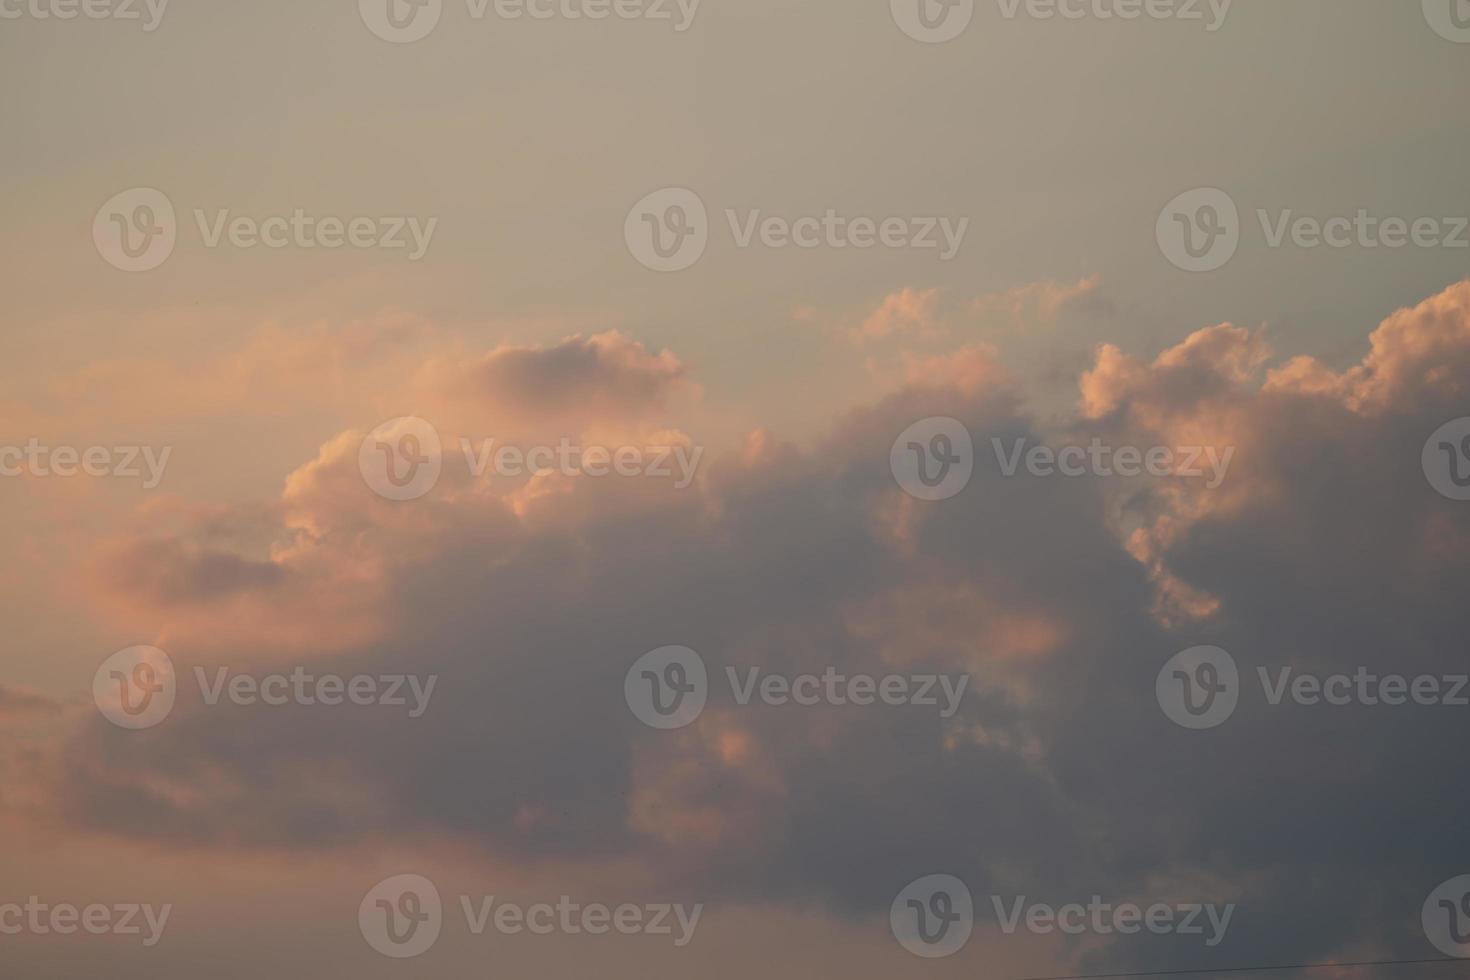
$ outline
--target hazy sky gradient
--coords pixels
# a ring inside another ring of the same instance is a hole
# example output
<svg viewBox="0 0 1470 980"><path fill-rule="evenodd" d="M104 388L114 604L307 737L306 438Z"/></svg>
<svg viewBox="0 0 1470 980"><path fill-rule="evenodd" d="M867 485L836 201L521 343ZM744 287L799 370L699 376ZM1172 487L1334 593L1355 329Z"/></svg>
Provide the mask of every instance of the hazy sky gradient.
<svg viewBox="0 0 1470 980"><path fill-rule="evenodd" d="M1413 218L1468 216L1470 49L1430 30L1418 0L1237 0L1217 32L1198 22L1007 19L997 0L979 0L968 32L939 46L906 37L883 0L703 0L687 32L665 22L472 19L458 0L424 41L392 45L371 34L351 0L299 4L172 0L157 31L120 21L0 19L0 445L171 446L165 480L0 478L0 901L153 901L177 906L164 943L0 934L0 964L27 978L573 976L989 978L1436 956L1418 921L1425 894L1470 866L1462 836L1464 708L1297 710L1250 704L1218 732L1185 732L1159 713L1154 674L1178 650L1217 643L1254 670L1463 672L1470 506L1433 493L1419 466L1428 433L1470 410L1470 248L1269 248L1255 212ZM680 734L645 729L623 703L623 674L639 655L669 643L698 649L712 669L966 671L974 689L961 714L739 708L724 700ZM160 728L127 733L100 718L90 692L99 663L136 643L163 647L181 668L439 673L436 709L413 722L366 712L181 705ZM1050 901L1189 899L1240 903L1221 948L999 933L990 894ZM683 950L649 937L467 937L457 895L705 902L697 940ZM698 445L705 455L694 487L617 480L474 481L458 460L458 439ZM1001 479L990 439L1235 447L1229 479L1210 491L1172 481ZM438 222L423 260L381 249L206 248L194 209L235 215L406 216ZM736 248L725 213L968 218L961 251ZM888 903L909 880L940 871L966 879L981 909L971 944L948 960L916 960L889 935ZM433 878L455 910L431 954L395 962L364 944L355 910L374 883L410 871ZM392 506L363 485L357 447L386 418L430 418L446 440L445 477L425 501ZM975 437L977 477L963 496L924 505L895 486L888 450L905 426L935 415L960 419ZM713 225L708 251L687 271L659 275L629 254L623 224L635 201L665 186L697 191ZM1190 275L1162 254L1154 226L1166 201L1197 186L1226 189L1240 208L1243 241L1224 269ZM102 203L134 186L163 190L179 213L179 244L160 269L131 275L104 262L91 236Z"/></svg>

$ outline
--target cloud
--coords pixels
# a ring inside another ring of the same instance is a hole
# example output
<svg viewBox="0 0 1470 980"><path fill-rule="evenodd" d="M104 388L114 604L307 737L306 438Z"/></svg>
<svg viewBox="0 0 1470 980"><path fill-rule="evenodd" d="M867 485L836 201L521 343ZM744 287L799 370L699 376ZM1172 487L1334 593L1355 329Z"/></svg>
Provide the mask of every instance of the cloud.
<svg viewBox="0 0 1470 980"><path fill-rule="evenodd" d="M1101 276L1093 275L1072 283L1041 281L990 293L982 294L956 304L937 289L917 289L906 287L890 293L848 335L862 345L884 340L931 343L960 335L984 334L997 336L1054 329L1065 315L1072 313L1096 316L1111 312L1112 306L1103 293ZM802 317L809 320L816 314L805 310Z"/></svg>
<svg viewBox="0 0 1470 980"><path fill-rule="evenodd" d="M616 330L590 336L575 335L548 347L500 346L474 361L457 358L431 363L423 373L421 383L431 392L441 393L484 412L480 417L497 422L528 419L586 426L604 418L639 419L664 409L673 395L690 388L687 367L668 350L655 353Z"/></svg>
<svg viewBox="0 0 1470 980"><path fill-rule="evenodd" d="M937 321L939 305L939 290L933 289L920 291L904 288L885 297L878 309L871 314L856 331L856 338L864 341L882 338L897 334L914 334L931 337L944 332Z"/></svg>
<svg viewBox="0 0 1470 980"><path fill-rule="evenodd" d="M434 673L442 679L432 710L421 719L365 710L207 708L186 696L159 729L127 734L98 720L73 733L54 808L67 822L95 831L209 847L317 848L383 840L451 840L500 865L631 866L641 878L732 902L816 902L854 917L879 917L904 883L938 869L963 877L975 892L1081 900L1095 894L1241 903L1222 955L1231 962L1305 961L1351 949L1419 950L1411 925L1427 889L1470 862L1458 825L1467 797L1454 778L1467 725L1455 711L1270 707L1254 699L1218 731L1189 733L1167 721L1154 701L1154 675L1173 652L1207 641L1231 649L1249 680L1257 666L1412 673L1462 671L1470 549L1470 513L1433 493L1418 469L1423 438L1463 408L1470 343L1470 284L1460 284L1380 326L1362 363L1339 374L1301 359L1278 366L1261 334L1226 324L1200 330L1148 362L1104 344L1078 383L1078 411L1062 421L1029 417L1020 385L980 346L939 354L898 390L835 419L824 439L803 448L762 430L712 460L705 478L683 491L661 481L575 477L504 487L453 476L424 500L396 505L371 497L354 468L358 429L336 436L289 478L283 498L253 513L177 513L105 562L110 590L169 625L181 670L205 658L245 669L287 655L337 671ZM619 336L479 358L437 373L455 397L485 398L507 413L648 412L684 382L684 366ZM973 690L952 720L922 708L738 706L723 688L726 669L786 672L969 672ZM1138 480L1000 475L991 440L1063 443L1097 437L1115 445L1235 446L1229 477L1212 491L1179 476ZM673 642L699 650L719 688L698 722L676 734L646 729L622 703L623 673L641 653ZM962 420L977 446L976 478L963 494L934 505L906 496L888 472L896 434L931 415ZM1122 938L1073 956L1085 968L1197 967L1200 951L1183 943L1129 944Z"/></svg>

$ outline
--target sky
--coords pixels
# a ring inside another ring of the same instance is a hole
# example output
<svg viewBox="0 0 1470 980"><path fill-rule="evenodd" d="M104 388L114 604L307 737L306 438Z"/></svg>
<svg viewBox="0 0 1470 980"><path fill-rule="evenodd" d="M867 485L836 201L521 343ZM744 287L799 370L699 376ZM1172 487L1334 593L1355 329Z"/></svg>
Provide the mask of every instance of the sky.
<svg viewBox="0 0 1470 980"><path fill-rule="evenodd" d="M170 0L0 0L0 550L0 966L29 978L563 976L1044 978L1247 969L1269 978L1447 976L1470 951L1470 849L1462 841L1470 535L1470 137L1470 1L1453 0L350 0L305 4Z"/></svg>

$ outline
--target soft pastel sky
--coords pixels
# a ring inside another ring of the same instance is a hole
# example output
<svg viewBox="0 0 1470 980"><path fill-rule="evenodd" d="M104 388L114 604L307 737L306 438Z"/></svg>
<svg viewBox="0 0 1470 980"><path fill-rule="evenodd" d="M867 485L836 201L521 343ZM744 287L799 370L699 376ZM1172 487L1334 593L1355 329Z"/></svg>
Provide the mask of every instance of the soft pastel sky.
<svg viewBox="0 0 1470 980"><path fill-rule="evenodd" d="M1431 31L1418 0L1237 0L1217 32L1197 22L1012 19L980 0L968 32L937 46L906 37L884 0L703 0L688 31L651 21L473 20L458 0L424 41L392 45L367 30L354 2L172 0L157 30L118 20L0 19L0 444L172 447L159 487L119 478L0 478L0 901L152 901L177 907L164 942L0 935L0 974L37 978L573 976L994 978L1436 956L1418 924L1423 896L1470 865L1463 832L1466 708L1285 710L1250 704L1218 732L1185 732L1159 713L1153 677L1175 651L1218 643L1243 664L1439 673L1465 669L1470 506L1434 493L1419 466L1428 433L1470 411L1470 248L1268 248L1255 212L1413 218L1470 215L1470 48ZM988 910L990 894L1237 902L1236 924L1222 947L1002 934L987 921L960 955L919 961L889 935L888 903L909 880L937 871L961 876ZM682 950L651 938L469 937L459 927L418 960L381 958L358 934L357 903L381 878L412 871L457 894L705 902L698 940ZM687 644L712 668L965 671L974 690L961 714L712 706L678 734L644 728L623 703L623 673L640 654ZM187 669L435 672L442 685L425 717L181 703L160 727L132 733L106 723L89 694L99 663L133 644L154 644ZM455 454L458 438L702 447L700 477L687 490L650 480L477 481L451 460L432 495L403 505L374 498L358 471L363 434L399 415L432 419ZM1001 479L990 438L1235 447L1227 482ZM244 214L437 218L429 251L206 248L193 209ZM724 209L772 214L968 218L962 250L736 248ZM902 492L888 468L895 435L935 415L962 420L979 449L974 483L960 497L925 505ZM1192 187L1222 187L1240 207L1244 236L1228 266L1195 275L1172 266L1154 236L1161 207ZM716 226L698 264L666 275L640 266L622 237L632 204L663 187L693 188ZM113 269L92 243L93 217L115 193L157 187L180 215L176 252L149 273Z"/></svg>

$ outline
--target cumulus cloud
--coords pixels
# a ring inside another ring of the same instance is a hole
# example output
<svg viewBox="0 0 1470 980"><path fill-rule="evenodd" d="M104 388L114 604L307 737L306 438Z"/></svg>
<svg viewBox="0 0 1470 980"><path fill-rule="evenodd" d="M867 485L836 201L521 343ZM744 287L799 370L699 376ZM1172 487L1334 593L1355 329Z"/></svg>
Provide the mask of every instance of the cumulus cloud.
<svg viewBox="0 0 1470 980"><path fill-rule="evenodd" d="M1466 581L1470 516L1425 485L1417 457L1425 436L1464 408L1470 348L1470 283L1386 320L1361 364L1339 373L1302 359L1279 364L1259 333L1224 324L1201 330L1149 361L1104 344L1078 383L1078 411L1060 422L1029 417L1021 388L987 348L969 347L923 363L900 389L840 417L817 444L799 447L763 430L715 458L697 484L563 477L505 487L458 478L407 506L374 499L356 472L357 430L336 436L290 477L282 499L252 515L189 515L101 559L104 587L171 624L181 666L205 659L247 667L282 653L342 671L435 673L443 679L432 711L413 721L371 711L207 709L187 697L159 729L127 734L97 720L73 734L53 806L70 823L126 836L235 847L319 847L353 841L451 838L499 863L624 862L645 879L694 888L718 901L811 901L876 922L909 879L944 869L976 891L1069 902L1097 894L1240 902L1222 959L1299 961L1357 949L1418 951L1411 926L1426 891L1469 861L1457 830L1466 795L1453 778L1467 725L1454 711L1272 709L1254 700L1217 732L1177 729L1154 703L1154 675L1174 651L1208 641L1232 650L1247 675L1258 665L1439 673L1462 667ZM436 373L452 391L533 416L589 407L634 416L661 405L687 374L674 357L610 334L530 351L497 352ZM724 688L725 668L786 672L968 672L973 692L952 719L922 708L738 706ZM1067 443L1096 438L1115 444L1234 446L1229 478L1212 490L1179 476L1136 480L1001 475L991 440ZM699 650L716 682L709 709L685 731L644 728L623 704L623 673L641 653L673 642ZM932 415L962 420L977 446L976 479L960 496L920 503L895 486L887 458L896 435ZM1132 944L1119 940L1065 955L1087 968L1198 967L1200 951L1183 943Z"/></svg>

